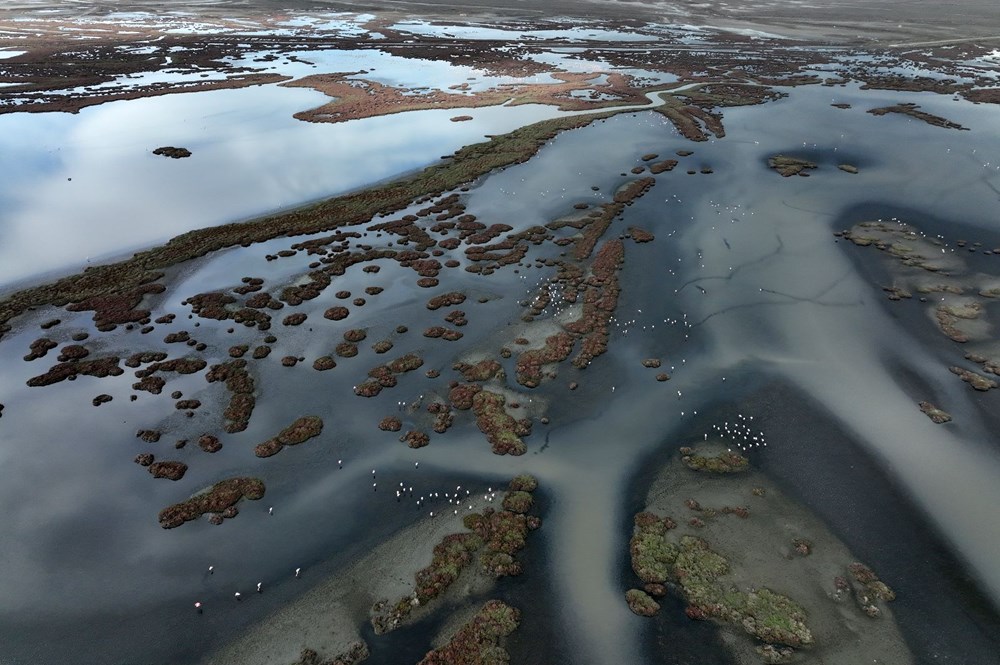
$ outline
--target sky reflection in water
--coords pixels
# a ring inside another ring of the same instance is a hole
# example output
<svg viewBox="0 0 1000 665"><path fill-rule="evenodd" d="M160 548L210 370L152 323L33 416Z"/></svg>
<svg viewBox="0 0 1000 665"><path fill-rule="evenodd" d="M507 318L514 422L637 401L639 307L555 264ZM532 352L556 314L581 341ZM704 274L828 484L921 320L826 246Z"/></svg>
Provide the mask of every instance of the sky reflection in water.
<svg viewBox="0 0 1000 665"><path fill-rule="evenodd" d="M446 119L466 112L459 108L408 113L404 124L392 115L341 124L310 124L293 119L293 113L328 102L327 96L310 90L263 86L243 89L172 95L107 104L82 110L80 114L11 114L0 117L0 170L9 175L0 186L0 288L55 271L71 271L91 260L162 242L182 232L243 219L353 189L426 165L466 144L560 113L553 108L537 105L469 110L475 120L453 124ZM184 146L194 153L188 160L172 160L150 154L160 145Z"/></svg>

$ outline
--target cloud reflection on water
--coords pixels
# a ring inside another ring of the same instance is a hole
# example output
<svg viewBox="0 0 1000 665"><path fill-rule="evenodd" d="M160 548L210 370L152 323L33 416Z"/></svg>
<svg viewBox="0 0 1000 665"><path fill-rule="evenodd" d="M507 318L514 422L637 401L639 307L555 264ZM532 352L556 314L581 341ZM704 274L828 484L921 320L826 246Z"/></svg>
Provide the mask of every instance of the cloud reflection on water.
<svg viewBox="0 0 1000 665"><path fill-rule="evenodd" d="M7 286L51 272L68 272L92 260L162 242L182 232L243 219L353 189L427 165L466 144L560 113L552 108L538 105L470 110L475 120L454 124L447 119L466 112L460 109L413 112L402 119L393 115L339 124L309 124L292 119L292 113L325 103L328 97L310 90L263 86L243 89L172 95L100 105L77 114L11 114L0 117L4 148L0 153L0 169L14 175L0 186L0 286ZM159 145L184 146L194 153L186 160L171 160L150 154Z"/></svg>

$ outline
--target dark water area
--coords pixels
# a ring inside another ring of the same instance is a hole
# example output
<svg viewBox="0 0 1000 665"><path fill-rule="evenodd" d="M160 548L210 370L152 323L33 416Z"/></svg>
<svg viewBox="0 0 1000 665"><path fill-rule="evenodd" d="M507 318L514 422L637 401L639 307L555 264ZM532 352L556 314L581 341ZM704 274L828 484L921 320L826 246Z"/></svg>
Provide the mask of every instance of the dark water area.
<svg viewBox="0 0 1000 665"><path fill-rule="evenodd" d="M501 580L495 596L521 611L521 624L517 630L507 641L507 649L511 656L511 662L529 665L569 665L573 663L572 650L568 643L572 636L553 628L558 625L561 601L558 588L554 585L549 572L560 564L553 556L550 539L545 531L545 520L553 508L554 496L540 487L534 494L537 506L541 504L542 527L529 535L528 545L517 557L524 569L521 575Z"/></svg>
<svg viewBox="0 0 1000 665"><path fill-rule="evenodd" d="M824 413L824 407L785 385L775 381L739 400L739 409L755 412L769 433L767 452L753 461L786 492L815 512L861 561L871 566L898 594L891 608L917 662L990 663L1000 651L1000 615L937 532L881 463Z"/></svg>
<svg viewBox="0 0 1000 665"><path fill-rule="evenodd" d="M297 521L289 525L264 515L268 499L279 505L276 517L281 518L280 497L269 495L253 506L270 537L258 547L249 544L240 556L220 554L217 559L205 558L205 552L190 552L190 559L225 562L209 576L206 563L197 573L188 569L187 576L201 580L192 596L127 612L91 614L82 621L59 620L61 640L47 640L45 631L38 631L38 621L4 624L6 638L2 655L4 665L67 660L83 664L199 662L205 654L215 651L280 608L294 602L315 585L367 553L372 544L388 539L426 510L412 505L412 498L403 502L368 500L379 496L369 488L353 501L341 496L336 504L319 506L315 518L307 518L316 528L304 533ZM371 662L396 663L394 654L413 651L419 661L429 648L429 628L445 623L447 615L436 615L390 635L390 647L380 651L385 659ZM418 487L446 488L469 482L469 476L435 472L425 464ZM413 476L398 466L381 470L384 492L391 496L397 480ZM475 481L476 491L485 491L487 485L504 486L507 478L491 477ZM349 515L351 525L346 531L332 527L332 514ZM209 530L222 529L203 522L185 526ZM142 655L137 657L134 640L141 635ZM252 593L257 580L263 581L264 593ZM193 602L197 599L205 605L202 613L195 612ZM79 644L92 644L90 651L78 654ZM232 591L242 590L243 601L235 602ZM364 538L358 538L358 524L364 524ZM302 568L300 579L291 575L294 568ZM242 514L230 527L250 518ZM296 559L287 558L291 549L299 553ZM371 626L366 620L361 626L370 633ZM301 474L296 482L310 482Z"/></svg>
<svg viewBox="0 0 1000 665"><path fill-rule="evenodd" d="M684 613L687 604L673 593L656 600L662 607L656 616L647 620L649 624L644 641L646 662L654 663L658 665L698 665L704 663L726 665L737 662L719 638L719 627L710 622L689 620Z"/></svg>

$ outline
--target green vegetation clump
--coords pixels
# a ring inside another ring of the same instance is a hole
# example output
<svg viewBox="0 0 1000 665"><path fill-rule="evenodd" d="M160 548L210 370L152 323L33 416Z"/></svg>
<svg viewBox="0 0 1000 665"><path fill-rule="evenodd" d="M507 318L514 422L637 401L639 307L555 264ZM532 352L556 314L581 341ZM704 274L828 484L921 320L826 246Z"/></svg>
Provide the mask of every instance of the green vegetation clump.
<svg viewBox="0 0 1000 665"><path fill-rule="evenodd" d="M507 413L505 407L506 398L501 394L486 390L482 390L474 395L472 401L472 407L478 427L486 436L495 454L523 455L527 449L519 434L527 428Z"/></svg>
<svg viewBox="0 0 1000 665"><path fill-rule="evenodd" d="M447 535L434 549L434 556L429 566L416 573L416 598L422 604L439 595L457 578L463 568L472 561L472 556L482 545L482 541L475 533L458 533Z"/></svg>
<svg viewBox="0 0 1000 665"><path fill-rule="evenodd" d="M521 491L511 491L506 494L502 504L504 509L511 512L521 514L528 512L533 504L533 500L532 496L529 492Z"/></svg>
<svg viewBox="0 0 1000 665"><path fill-rule="evenodd" d="M523 569L515 554L525 547L528 532L539 527L541 523L539 517L525 514L534 503L530 492L537 488L537 482L532 476L522 475L511 480L510 486L531 489L511 489L503 499L504 510L485 509L480 513L469 513L463 517L463 524L469 531L446 535L435 547L431 564L416 573L414 591L398 600L391 608L386 600L375 605L372 623L377 634L388 632L399 626L416 608L424 605L445 592L477 557L481 570L493 578L519 575ZM508 503L524 508L524 512L515 512L508 508Z"/></svg>
<svg viewBox="0 0 1000 665"><path fill-rule="evenodd" d="M729 564L726 558L713 550L704 539L683 535L676 544L665 537L674 523L667 518L662 519L652 513L645 512L636 515L634 532L630 545L633 569L641 580L648 584L658 584L669 581L678 586L689 605L685 613L693 619L718 619L741 627L751 635L765 643L799 647L811 644L814 638L806 624L805 610L790 598L766 588L752 588L746 591L740 590L725 582L724 577L729 571ZM647 611L653 607L634 592L627 599L631 608Z"/></svg>
<svg viewBox="0 0 1000 665"><path fill-rule="evenodd" d="M637 589L630 589L625 593L626 601L631 611L638 615L649 617L654 615L660 609L660 605L644 591Z"/></svg>
<svg viewBox="0 0 1000 665"><path fill-rule="evenodd" d="M670 578L671 568L678 557L678 550L676 546L666 541L664 537L668 529L668 523L651 513L641 513L636 516L634 533L630 543L633 572L645 583L663 583Z"/></svg>
<svg viewBox="0 0 1000 665"><path fill-rule="evenodd" d="M796 175L805 176L809 175L807 171L812 169L816 169L817 165L813 162L800 158L780 154L768 158L768 166L776 171L784 177L788 177Z"/></svg>
<svg viewBox="0 0 1000 665"><path fill-rule="evenodd" d="M456 580L463 570L472 560L474 553L482 547L482 540L475 533L454 533L446 536L434 547L432 563L415 574L415 587L412 594L401 598L386 612L377 613L371 618L376 634L381 634L391 631L400 625L414 609L432 600L441 594Z"/></svg>
<svg viewBox="0 0 1000 665"><path fill-rule="evenodd" d="M509 485L509 490L513 491L532 492L536 490L538 486L538 482L536 478L529 474L520 474L512 479Z"/></svg>
<svg viewBox="0 0 1000 665"><path fill-rule="evenodd" d="M463 626L451 639L447 644L428 653L417 665L506 665L509 661L509 654L501 645L501 640L512 633L519 626L520 612L516 609L497 600L489 600L472 620Z"/></svg>

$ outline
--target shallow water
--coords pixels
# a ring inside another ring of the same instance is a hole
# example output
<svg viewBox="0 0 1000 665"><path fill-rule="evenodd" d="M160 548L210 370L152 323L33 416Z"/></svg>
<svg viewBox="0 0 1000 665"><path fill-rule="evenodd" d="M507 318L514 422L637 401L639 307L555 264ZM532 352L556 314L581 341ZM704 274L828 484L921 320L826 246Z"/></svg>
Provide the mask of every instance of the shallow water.
<svg viewBox="0 0 1000 665"><path fill-rule="evenodd" d="M391 115L342 124L310 124L293 119L292 114L328 102L327 96L307 89L264 86L235 90L177 94L107 104L82 110L79 114L9 114L0 116L0 130L5 148L0 155L0 168L9 175L0 187L0 289L49 273L75 271L86 263L165 241L180 233L295 206L314 199L348 191L428 165L464 145L560 114L555 108L537 105L420 111L407 114L405 128ZM150 154L160 145L186 146L193 157L178 161ZM448 122L451 116L472 114L471 122Z"/></svg>

